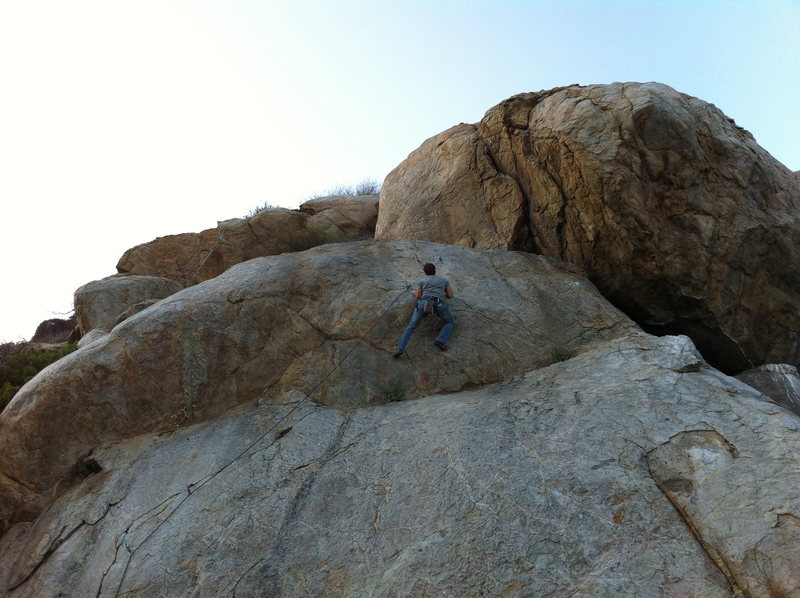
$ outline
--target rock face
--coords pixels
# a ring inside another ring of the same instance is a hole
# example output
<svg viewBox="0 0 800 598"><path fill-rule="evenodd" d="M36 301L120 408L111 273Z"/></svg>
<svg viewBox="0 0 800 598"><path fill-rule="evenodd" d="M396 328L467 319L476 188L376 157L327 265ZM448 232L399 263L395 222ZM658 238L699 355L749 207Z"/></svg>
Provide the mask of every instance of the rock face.
<svg viewBox="0 0 800 598"><path fill-rule="evenodd" d="M181 289L215 277L234 265L257 257L304 250L320 244L357 239L372 238L377 218L378 196L331 196L308 201L297 210L278 208L266 209L247 219L233 219L220 222L217 227L200 232L165 236L132 248L124 254L117 264L117 271L124 276L110 277L85 285L76 291L75 304L82 335L95 328L108 331L116 324L160 299Z"/></svg>
<svg viewBox="0 0 800 598"><path fill-rule="evenodd" d="M476 247L529 250L581 265L604 295L650 331L688 333L711 363L733 373L766 362L800 362L800 317L795 305L800 287L800 180L759 146L752 137L712 105L659 84L618 84L575 86L515 96L490 109L478 125L459 125L428 140L389 175L383 184L376 239L410 238Z"/></svg>
<svg viewBox="0 0 800 598"><path fill-rule="evenodd" d="M109 333L105 330L101 329L95 329L90 331L85 335L81 337L77 344L78 348L81 348L107 335Z"/></svg>
<svg viewBox="0 0 800 598"><path fill-rule="evenodd" d="M163 277L178 281L187 286L199 282L198 273L216 244L218 236L217 228L205 230L199 233L185 233L165 236L129 249L120 259L117 265L117 271L122 274L128 274Z"/></svg>
<svg viewBox="0 0 800 598"><path fill-rule="evenodd" d="M56 343L67 342L70 338L77 325L75 317L74 316L67 319L62 319L58 318L45 320L39 324L30 342L35 343Z"/></svg>
<svg viewBox="0 0 800 598"><path fill-rule="evenodd" d="M75 314L81 334L84 335L94 329L109 331L119 322L123 314L128 315L137 310L136 306L166 297L180 290L182 286L179 282L167 278L152 276L112 276L88 283L76 290L74 296Z"/></svg>
<svg viewBox="0 0 800 598"><path fill-rule="evenodd" d="M307 201L299 206L299 211L307 214L306 228L348 239L363 237L373 238L378 212L378 195L350 196L339 195L318 198Z"/></svg>
<svg viewBox="0 0 800 598"><path fill-rule="evenodd" d="M267 210L248 220L231 220L199 235L162 238L123 257L130 273L83 286L78 321L90 330L77 351L48 367L21 389L0 416L0 594L9 598L159 596L358 596L383 597L786 598L800 595L800 419L791 411L797 373L792 365L768 366L734 379L709 366L687 336L650 336L609 303L577 269L543 252L581 264L614 300L658 330L685 327L730 368L765 354L795 352L796 181L715 108L659 85L612 85L520 95L491 110L479 125L460 125L427 142L386 180L378 236L442 236L445 245L418 240L367 241L308 246L368 234L377 206L343 198L316 200L297 210ZM400 360L391 356L413 308L412 291L426 261L449 278L457 296L448 302L458 321L446 353L433 347L438 320L425 319ZM773 400L765 394L777 379L784 395Z"/></svg>
<svg viewBox="0 0 800 598"><path fill-rule="evenodd" d="M470 247L493 249L530 249L526 202L519 185L513 177L499 170L484 139L475 125L460 124L428 140L387 176L381 191L381 207L375 234L377 239L424 239Z"/></svg>
<svg viewBox="0 0 800 598"><path fill-rule="evenodd" d="M92 453L93 473L59 499L35 522L16 525L0 543L0 577L14 598L54 595L65 590L72 596L432 596L720 597L797 595L799 494L794 482L800 474L799 420L746 386L705 366L688 338L632 335L601 344L574 358L482 389L342 412L288 393L278 402L263 398L215 421L168 435L140 436Z"/></svg>
<svg viewBox="0 0 800 598"><path fill-rule="evenodd" d="M305 252L255 259L235 266L219 277L183 290L120 323L111 332L46 369L21 390L0 416L0 436L5 444L0 459L0 528L31 516L49 500L82 477L88 452L101 444L212 419L234 406L263 396L278 397L292 390L312 393L315 401L338 408L357 408L393 399L419 397L497 382L638 329L626 316L608 304L589 282L540 256L514 252L488 252L421 242L368 242L328 245ZM409 286L422 278L421 264L434 261L455 287L456 298L449 302L458 323L446 354L433 347L435 318L429 318L416 332L402 360L390 358L414 306Z"/></svg>
<svg viewBox="0 0 800 598"><path fill-rule="evenodd" d="M297 210L274 208L266 209L249 218L233 219L220 222L217 227L197 234L188 233L163 237L127 250L117 265L118 273L160 276L180 281L185 287L215 277L236 264L257 257L304 250L320 244L368 238L372 238L378 213L378 196L332 196L308 201Z"/></svg>
<svg viewBox="0 0 800 598"><path fill-rule="evenodd" d="M740 380L758 390L788 410L800 416L800 376L796 367L786 364L768 364L743 372L735 377Z"/></svg>

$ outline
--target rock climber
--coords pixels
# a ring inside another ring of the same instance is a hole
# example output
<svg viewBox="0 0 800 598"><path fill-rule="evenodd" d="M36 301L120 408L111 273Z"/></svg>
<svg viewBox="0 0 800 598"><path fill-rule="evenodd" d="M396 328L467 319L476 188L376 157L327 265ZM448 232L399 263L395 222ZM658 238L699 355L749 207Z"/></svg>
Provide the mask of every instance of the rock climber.
<svg viewBox="0 0 800 598"><path fill-rule="evenodd" d="M446 342L455 325L455 320L444 300L453 298L454 294L447 278L437 276L434 264L427 263L423 265L423 270L426 275L420 282L415 292L416 305L410 321L398 344L393 357L398 358L403 355L411 336L424 317L433 314L442 319L445 323L434 343L442 352L447 350Z"/></svg>

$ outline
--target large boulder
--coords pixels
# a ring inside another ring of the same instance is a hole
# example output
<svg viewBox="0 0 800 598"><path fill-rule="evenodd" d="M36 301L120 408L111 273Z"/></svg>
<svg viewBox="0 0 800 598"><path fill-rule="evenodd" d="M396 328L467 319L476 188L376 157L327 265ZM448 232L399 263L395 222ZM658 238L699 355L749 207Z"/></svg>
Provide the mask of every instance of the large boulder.
<svg viewBox="0 0 800 598"><path fill-rule="evenodd" d="M77 289L74 294L75 317L82 336L95 329L109 331L118 323L123 315L131 313L131 308L153 299L162 299L182 289L183 285L177 281L163 277L139 275L125 276L116 275L88 283Z"/></svg>
<svg viewBox="0 0 800 598"><path fill-rule="evenodd" d="M199 282L197 274L200 270L217 243L219 233L215 227L198 233L184 233L159 237L152 241L138 245L126 251L119 260L116 268L119 274L141 275L163 277L179 281L185 286Z"/></svg>
<svg viewBox="0 0 800 598"><path fill-rule="evenodd" d="M377 195L355 196L347 196L341 195L315 198L307 201L300 205L299 210L307 215L306 228L320 232L339 236L344 239L373 238L378 214L378 205L379 199Z"/></svg>
<svg viewBox="0 0 800 598"><path fill-rule="evenodd" d="M422 598L444 596L568 596L590 598L686 597L719 598L797 596L798 539L800 444L797 417L766 401L752 389L707 367L688 339L635 334L601 344L571 359L489 387L342 412L289 392L279 401L259 400L212 422L170 434L140 436L93 452L87 479L54 502L34 523L17 524L0 542L0 580L13 598L57 595L82 596L358 596Z"/></svg>
<svg viewBox="0 0 800 598"><path fill-rule="evenodd" d="M278 208L264 210L249 219L239 218L218 222L218 241L200 273L200 280L206 280L223 272L232 266L252 258L307 249L315 244L307 241L304 227L307 215L299 211ZM320 239L319 245L325 239Z"/></svg>
<svg viewBox="0 0 800 598"><path fill-rule="evenodd" d="M182 290L122 322L109 333L46 369L23 388L0 416L0 528L26 518L85 474L87 454L98 445L216 418L234 406L260 397L273 398L295 389L311 394L318 403L348 409L490 384L542 366L639 328L608 303L587 280L540 255L503 251L489 252L422 242L366 242L327 245L309 251L255 259L236 265L216 278ZM435 318L429 318L416 332L403 359L390 358L414 306L411 288L422 276L421 263L433 261L451 281L457 295L450 303L458 323L446 354L433 347Z"/></svg>
<svg viewBox="0 0 800 598"><path fill-rule="evenodd" d="M33 343L60 343L69 341L77 326L77 322L74 315L67 319L56 318L45 320L38 325L34 334L30 341Z"/></svg>
<svg viewBox="0 0 800 598"><path fill-rule="evenodd" d="M527 205L518 182L514 177L499 170L477 126L462 123L427 140L385 178L381 191L381 206L375 232L375 239L423 239L469 247L489 249L518 249L527 250L531 248Z"/></svg>
<svg viewBox="0 0 800 598"><path fill-rule="evenodd" d="M234 265L253 258L284 253L301 251L323 244L368 238L372 238L378 213L378 196L332 196L308 201L295 210L280 208L267 208L246 219L231 219L218 223L218 241L199 273L198 280L206 280L223 272Z"/></svg>
<svg viewBox="0 0 800 598"><path fill-rule="evenodd" d="M650 331L688 333L711 362L732 373L766 362L800 362L800 315L796 307L800 283L800 180L756 143L753 137L712 105L659 84L616 83L609 85L575 86L514 96L488 111L477 125L459 125L426 141L387 177L382 188L376 239L421 239L476 247L531 250L580 265L604 295Z"/></svg>
<svg viewBox="0 0 800 598"><path fill-rule="evenodd" d="M304 250L322 244L372 238L378 213L378 196L330 196L307 201L297 210L281 208L266 208L247 218L235 218L219 222L216 228L197 233L188 233L164 237L130 248L120 259L117 266L118 273L152 275L174 279L188 286L215 277L234 265L252 258Z"/></svg>

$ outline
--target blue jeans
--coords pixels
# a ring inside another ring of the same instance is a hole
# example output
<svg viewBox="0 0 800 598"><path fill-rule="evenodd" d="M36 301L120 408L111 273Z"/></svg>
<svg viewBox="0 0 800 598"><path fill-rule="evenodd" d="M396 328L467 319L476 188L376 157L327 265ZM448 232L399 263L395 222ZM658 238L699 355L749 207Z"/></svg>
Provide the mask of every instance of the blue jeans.
<svg viewBox="0 0 800 598"><path fill-rule="evenodd" d="M434 307L434 312L436 316L442 319L445 323L436 340L444 344L455 326L455 320L448 307L444 302L437 302ZM426 315L418 303L412 315L411 320L402 336L398 346L398 350L404 350L409 342L411 336Z"/></svg>

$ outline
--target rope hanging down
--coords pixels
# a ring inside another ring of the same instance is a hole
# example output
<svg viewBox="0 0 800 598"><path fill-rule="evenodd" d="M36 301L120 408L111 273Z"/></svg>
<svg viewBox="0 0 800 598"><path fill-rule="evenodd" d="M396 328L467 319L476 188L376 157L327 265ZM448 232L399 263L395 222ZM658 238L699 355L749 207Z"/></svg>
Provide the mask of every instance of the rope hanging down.
<svg viewBox="0 0 800 598"><path fill-rule="evenodd" d="M130 548L123 538L122 543L129 554L129 556L114 595L118 597L131 563L135 554L171 517L184 503L189 497L211 481L249 452L302 405L310 399L312 394L317 391L328 378L339 368L365 339L377 324L399 299L403 294L409 291L411 285L407 284L405 288L399 293L372 323L368 329L345 355L309 392L304 392L304 397L293 406L290 410L243 450L215 472L198 483L191 483L187 485L187 492L178 503L159 524L155 526L135 548ZM123 534L127 534L127 529Z"/></svg>

